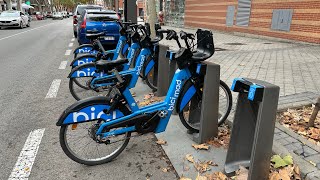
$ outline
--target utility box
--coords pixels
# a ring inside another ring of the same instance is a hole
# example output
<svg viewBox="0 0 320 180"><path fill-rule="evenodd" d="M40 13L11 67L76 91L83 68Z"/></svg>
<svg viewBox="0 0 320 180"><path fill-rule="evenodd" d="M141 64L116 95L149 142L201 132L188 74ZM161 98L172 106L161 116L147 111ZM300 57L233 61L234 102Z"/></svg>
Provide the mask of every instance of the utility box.
<svg viewBox="0 0 320 180"><path fill-rule="evenodd" d="M233 124L229 147L227 154L225 166L225 172L229 174L234 172L239 169L240 166L249 167L248 180L267 180L269 175L270 160L272 153L272 149L275 125L276 115L280 88L277 86L264 81L246 78L236 78L233 82L231 89L235 92L239 93Z"/></svg>

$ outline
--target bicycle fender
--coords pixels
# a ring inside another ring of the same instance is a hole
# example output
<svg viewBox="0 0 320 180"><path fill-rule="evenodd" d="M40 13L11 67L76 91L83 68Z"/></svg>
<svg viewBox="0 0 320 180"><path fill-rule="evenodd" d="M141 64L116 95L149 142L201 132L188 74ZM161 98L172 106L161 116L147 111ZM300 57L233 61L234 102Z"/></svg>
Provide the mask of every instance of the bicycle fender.
<svg viewBox="0 0 320 180"><path fill-rule="evenodd" d="M75 124L84 122L93 121L98 119L102 119L106 121L109 121L113 119L119 118L129 113L127 109L123 105L119 106L114 110L108 114L105 114L104 111L110 108L110 97L98 96L97 97L93 97L82 100L79 101L70 106L62 113L57 122L56 125L59 126L71 124Z"/></svg>
<svg viewBox="0 0 320 180"><path fill-rule="evenodd" d="M93 49L93 45L91 44L85 44L81 45L74 50L73 53L73 54L84 53L88 53Z"/></svg>
<svg viewBox="0 0 320 180"><path fill-rule="evenodd" d="M196 93L196 88L192 82L190 81L192 80L188 80L184 85L182 88L182 89L177 101L176 108L177 113L178 113L183 110L184 107L189 103L192 98Z"/></svg>
<svg viewBox="0 0 320 180"><path fill-rule="evenodd" d="M95 66L91 66L96 64L94 63L89 63L85 64L82 65L78 66L77 66L71 70L71 71L68 76L68 78L84 77L88 77L99 76L101 74L97 73L94 71L96 70ZM104 74L102 73L101 73L102 76Z"/></svg>
<svg viewBox="0 0 320 180"><path fill-rule="evenodd" d="M151 70L155 64L155 60L154 59L150 59L152 60L146 62L149 63L145 66L143 67L145 67L143 73L146 78L147 75Z"/></svg>
<svg viewBox="0 0 320 180"><path fill-rule="evenodd" d="M84 64L96 61L96 55L90 54L84 54L80 56L79 56L73 60L70 64L70 66L74 67Z"/></svg>

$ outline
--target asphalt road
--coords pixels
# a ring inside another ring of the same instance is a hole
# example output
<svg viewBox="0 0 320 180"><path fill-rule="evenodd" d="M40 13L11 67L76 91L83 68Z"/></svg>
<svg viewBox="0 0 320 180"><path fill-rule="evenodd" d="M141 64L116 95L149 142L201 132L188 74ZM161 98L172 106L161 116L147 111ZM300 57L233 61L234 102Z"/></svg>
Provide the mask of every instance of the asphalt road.
<svg viewBox="0 0 320 180"><path fill-rule="evenodd" d="M72 59L72 55L65 55L66 51L74 49L77 45L76 41L72 41L72 23L71 19L53 21L50 19L42 21L36 21L31 23L31 28L19 29L8 29L0 30L0 146L0 179L8 179L13 170L19 171L14 168L30 132L39 129L44 129L44 133L32 167L24 170L29 179L138 179L146 179L147 176L151 179L176 179L175 171L164 172L160 169L170 166L160 146L155 143L154 136L151 134L141 137L132 139L124 152L114 161L107 164L91 167L78 164L69 159L63 152L60 146L58 136L59 128L55 126L56 121L64 109L75 102L68 90L68 82L67 75L70 70L69 66L64 69L59 69L61 61L68 61L68 64ZM47 94L51 84L55 80L61 80L57 95L55 98L45 98ZM71 42L73 47L69 47Z"/></svg>

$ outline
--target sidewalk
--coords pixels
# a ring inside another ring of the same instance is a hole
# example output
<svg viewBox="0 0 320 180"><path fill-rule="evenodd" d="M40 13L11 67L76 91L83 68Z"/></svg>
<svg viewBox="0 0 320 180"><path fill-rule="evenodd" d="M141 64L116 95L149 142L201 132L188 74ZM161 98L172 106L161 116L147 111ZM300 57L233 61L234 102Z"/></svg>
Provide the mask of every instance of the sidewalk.
<svg viewBox="0 0 320 180"><path fill-rule="evenodd" d="M278 85L280 88L280 96L278 109L284 109L311 104L320 93L320 47L317 45L251 38L232 35L213 31L216 53L208 60L221 65L221 79L231 86L233 79L239 77L245 77L262 80ZM219 165L211 169L214 171L223 171L223 167L226 154L226 150L216 148L212 148L208 151L196 151L190 145L194 143L186 132L185 128L181 124L178 116L173 116L168 125L166 132L156 135L157 137L168 141L168 145L162 146L179 175L195 179L198 173L192 166L188 171L184 171L185 162L184 158L186 154L193 154L195 159L206 160L212 160ZM320 167L320 148L313 146L295 136L285 129L279 123L276 126L273 150L277 154L286 154L290 153L301 168L302 174L310 179L318 179L320 172L318 168ZM168 41L164 39L159 43L168 46L172 49L178 49L175 41ZM308 161L312 157L316 158L317 167L312 166ZM233 93L233 110L236 105L237 94ZM175 29L178 33L181 29L163 26L162 29ZM227 120L232 124L233 116L233 111ZM182 29L185 31L195 33L196 30L188 29ZM296 147L290 144L289 140L298 145Z"/></svg>

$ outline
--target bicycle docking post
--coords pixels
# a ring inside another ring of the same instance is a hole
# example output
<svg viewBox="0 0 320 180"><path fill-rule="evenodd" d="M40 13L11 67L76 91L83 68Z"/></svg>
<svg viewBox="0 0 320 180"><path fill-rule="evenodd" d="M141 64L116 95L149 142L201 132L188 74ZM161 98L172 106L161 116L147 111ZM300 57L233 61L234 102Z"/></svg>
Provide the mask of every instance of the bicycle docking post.
<svg viewBox="0 0 320 180"><path fill-rule="evenodd" d="M230 141L229 148L227 154L225 166L225 173L232 173L239 169L239 166L249 167L248 180L261 180L268 179L269 173L270 160L272 153L272 149L274 132L276 115L280 88L277 86L263 81L245 78L236 78L233 83L231 90L239 93Z"/></svg>
<svg viewBox="0 0 320 180"><path fill-rule="evenodd" d="M176 69L176 63L174 59L174 51L169 50L168 46L160 45L159 46L159 53L158 66L157 85L158 89L157 90L157 94L156 94L158 97L166 95L170 85L172 79L175 73Z"/></svg>
<svg viewBox="0 0 320 180"><path fill-rule="evenodd" d="M202 99L201 110L196 107L197 111L191 111L189 115L190 121L195 123L200 121L200 129L199 133L193 134L193 140L197 143L201 144L209 140L209 139L218 135L219 100L219 96L220 74L220 65L214 63L206 62L202 62L200 68L197 69L201 72L203 70L207 73L205 73ZM195 100L191 100L191 106L199 106L193 102Z"/></svg>

